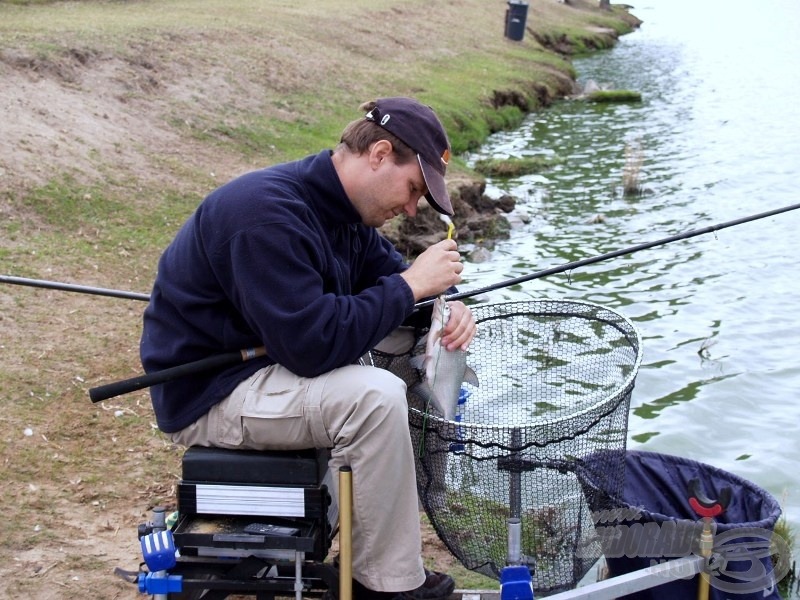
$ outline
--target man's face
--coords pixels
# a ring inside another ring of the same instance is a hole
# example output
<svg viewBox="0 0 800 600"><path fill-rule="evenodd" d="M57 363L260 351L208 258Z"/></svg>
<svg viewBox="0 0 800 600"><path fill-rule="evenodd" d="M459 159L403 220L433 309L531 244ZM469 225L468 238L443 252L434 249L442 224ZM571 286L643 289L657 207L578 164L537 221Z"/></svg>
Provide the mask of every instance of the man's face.
<svg viewBox="0 0 800 600"><path fill-rule="evenodd" d="M387 221L404 212L412 217L416 214L418 201L426 194L427 190L419 163L416 159L401 165L396 163L394 152L384 157L374 171L370 173L371 180L368 186L368 192L367 196L359 209L364 224L374 227L380 227Z"/></svg>

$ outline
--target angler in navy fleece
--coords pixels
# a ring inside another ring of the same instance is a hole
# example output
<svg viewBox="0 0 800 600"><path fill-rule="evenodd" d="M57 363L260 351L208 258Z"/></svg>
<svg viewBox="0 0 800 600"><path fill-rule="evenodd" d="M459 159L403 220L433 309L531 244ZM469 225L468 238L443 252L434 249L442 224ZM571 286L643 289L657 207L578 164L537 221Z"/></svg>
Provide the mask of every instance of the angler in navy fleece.
<svg viewBox="0 0 800 600"><path fill-rule="evenodd" d="M415 301L411 290L398 273L406 268L400 255L374 228L366 227L348 199L335 172L329 150L306 159L243 175L209 194L161 257L151 301L145 313L145 335L142 340L142 360L147 371L154 371L225 352L266 345L269 358L253 360L221 372L181 379L153 388L152 395L159 427L166 432L175 432L188 426L231 392L239 382L270 363L279 363L298 375L312 377L356 361L410 316Z"/></svg>
<svg viewBox="0 0 800 600"><path fill-rule="evenodd" d="M453 590L451 577L422 570L414 467L403 382L386 371L356 364L361 356L392 335L413 312L415 301L442 293L459 282L462 266L455 242L447 239L430 247L409 266L376 228L403 211L412 218L423 195L438 212L453 214L443 177L450 152L446 134L432 110L409 98L385 98L363 105L367 115L347 126L336 149L243 175L213 191L199 206L162 255L149 306L145 310L140 350L144 370L152 372L223 353L264 346L267 356L152 387L151 394L158 427L177 443L245 449L331 448L331 468L350 464L362 490L354 499L353 562L357 598L399 597L395 593L413 590L417 598L445 597ZM443 342L451 348L466 348L476 332L473 316L461 302L453 302Z"/></svg>

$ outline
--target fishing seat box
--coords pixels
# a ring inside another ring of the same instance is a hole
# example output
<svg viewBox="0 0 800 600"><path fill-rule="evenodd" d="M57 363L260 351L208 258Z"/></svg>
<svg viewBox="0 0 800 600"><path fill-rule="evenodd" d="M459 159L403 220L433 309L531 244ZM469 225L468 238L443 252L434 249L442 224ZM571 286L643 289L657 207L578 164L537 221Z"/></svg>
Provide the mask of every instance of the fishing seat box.
<svg viewBox="0 0 800 600"><path fill-rule="evenodd" d="M234 558L248 556L294 560L297 552L303 552L306 559L323 561L326 557L338 518L338 506L331 494L331 476L328 466L328 450L314 449L295 451L253 451L198 447L189 447L182 458L182 477L178 485L177 496L179 517L173 528L174 539L182 555Z"/></svg>

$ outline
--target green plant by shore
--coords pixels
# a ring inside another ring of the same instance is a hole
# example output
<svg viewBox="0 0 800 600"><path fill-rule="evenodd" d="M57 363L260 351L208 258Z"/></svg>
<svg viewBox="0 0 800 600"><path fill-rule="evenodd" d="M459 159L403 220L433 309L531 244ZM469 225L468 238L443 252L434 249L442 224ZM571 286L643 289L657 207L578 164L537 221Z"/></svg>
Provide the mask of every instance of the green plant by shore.
<svg viewBox="0 0 800 600"><path fill-rule="evenodd" d="M584 99L585 101L599 103L639 102L642 100L642 96L640 92L629 90L597 90L587 95Z"/></svg>
<svg viewBox="0 0 800 600"><path fill-rule="evenodd" d="M540 173L549 169L563 162L562 158L555 156L530 156L528 157L512 157L504 159L482 159L476 162L474 166L475 171L483 175L491 177L504 178L517 177L528 174Z"/></svg>

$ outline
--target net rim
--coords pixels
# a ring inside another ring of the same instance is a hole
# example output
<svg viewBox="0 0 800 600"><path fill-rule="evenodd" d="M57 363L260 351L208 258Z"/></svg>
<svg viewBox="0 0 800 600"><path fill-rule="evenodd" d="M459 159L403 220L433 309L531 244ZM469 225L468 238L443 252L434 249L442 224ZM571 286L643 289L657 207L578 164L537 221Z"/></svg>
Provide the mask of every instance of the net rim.
<svg viewBox="0 0 800 600"><path fill-rule="evenodd" d="M623 334L631 339L631 347L635 346L635 358L632 369L626 378L616 387L614 391L592 405L566 415L548 419L537 420L515 425L499 425L465 422L445 419L444 417L409 406L409 413L413 413L419 417L449 426L467 427L473 429L487 431L500 431L514 429L523 429L531 427L553 426L583 416L604 406L611 401L618 398L614 405L618 405L633 388L643 358L642 339L640 331L630 319L621 313L598 303L582 300L560 299L542 299L519 300L497 303L478 304L482 307L503 306L518 304L540 305L551 304L578 305L611 313L628 328ZM491 318L476 320L478 324ZM525 313L534 313L535 311L529 310Z"/></svg>

